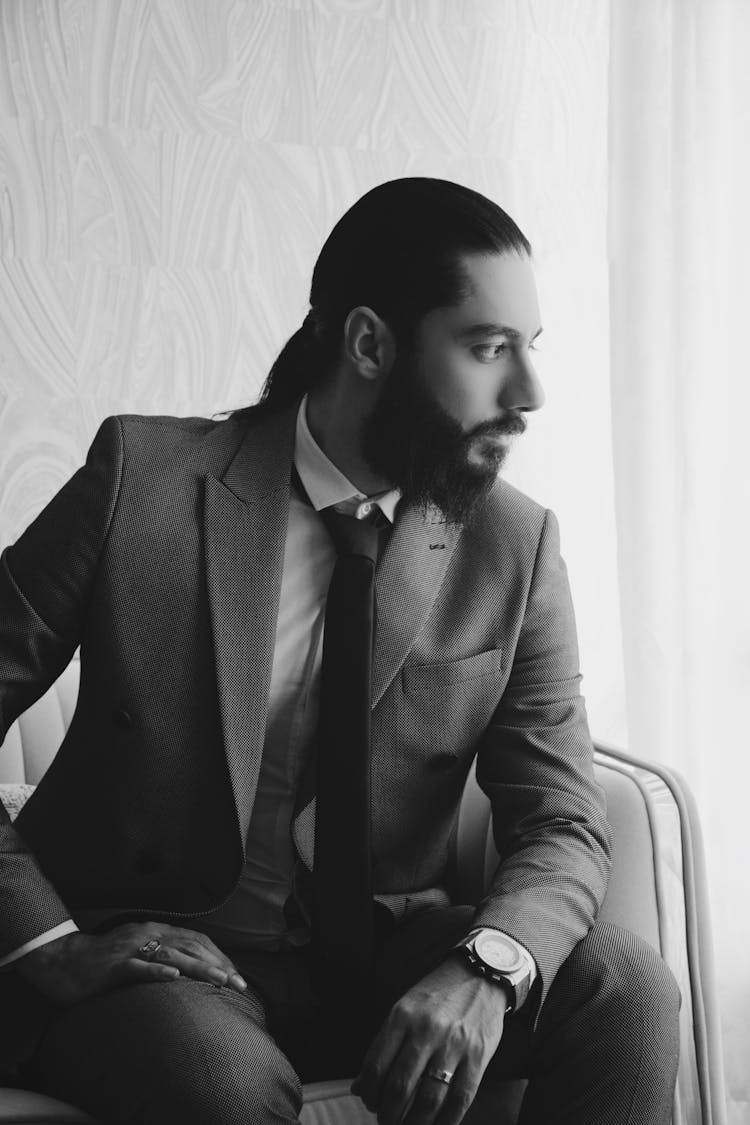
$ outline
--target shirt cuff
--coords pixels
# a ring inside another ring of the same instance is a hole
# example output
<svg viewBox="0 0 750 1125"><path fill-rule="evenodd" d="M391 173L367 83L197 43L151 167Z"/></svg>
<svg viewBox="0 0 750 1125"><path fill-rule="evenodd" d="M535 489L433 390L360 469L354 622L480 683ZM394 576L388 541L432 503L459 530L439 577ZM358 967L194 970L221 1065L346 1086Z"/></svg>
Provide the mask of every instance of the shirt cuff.
<svg viewBox="0 0 750 1125"><path fill-rule="evenodd" d="M0 959L0 969L14 962L33 950L41 947L67 934L78 932L78 926L70 919L45 932L14 950Z"/></svg>

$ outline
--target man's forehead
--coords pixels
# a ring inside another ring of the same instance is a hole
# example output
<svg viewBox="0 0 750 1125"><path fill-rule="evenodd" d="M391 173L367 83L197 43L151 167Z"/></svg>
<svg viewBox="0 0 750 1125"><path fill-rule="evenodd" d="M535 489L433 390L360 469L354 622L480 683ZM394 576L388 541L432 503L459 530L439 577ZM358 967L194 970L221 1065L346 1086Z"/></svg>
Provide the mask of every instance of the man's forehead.
<svg viewBox="0 0 750 1125"><path fill-rule="evenodd" d="M540 316L536 284L532 264L527 256L512 251L501 254L466 255L461 259L470 285L470 290L464 301L453 310L456 326L463 331L478 325L494 325L507 327L528 336L536 334L540 325Z"/></svg>

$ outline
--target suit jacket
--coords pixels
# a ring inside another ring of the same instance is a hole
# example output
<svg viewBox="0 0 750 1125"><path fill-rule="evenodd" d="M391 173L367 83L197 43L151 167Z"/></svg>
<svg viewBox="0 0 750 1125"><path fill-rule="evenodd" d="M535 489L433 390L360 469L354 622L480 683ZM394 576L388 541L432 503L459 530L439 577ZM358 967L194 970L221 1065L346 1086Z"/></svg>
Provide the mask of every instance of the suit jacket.
<svg viewBox="0 0 750 1125"><path fill-rule="evenodd" d="M104 421L82 467L0 560L0 735L55 680L80 644L81 680L76 711L55 760L14 824L0 824L0 956L72 916L85 926L91 911L171 919L208 913L228 897L240 876L262 751L286 528L296 407L247 421L125 416ZM479 782L491 798L495 837L501 861L475 922L501 928L523 943L538 961L542 997L563 960L591 926L606 889L610 843L602 793L593 778L592 749L580 690L574 620L554 516L507 484L498 481L473 526L462 531L408 505L400 514L377 573L377 627L372 688L372 828L375 893L397 916L426 903L444 901L448 847L466 775L476 754ZM293 826L298 853L308 869L313 863L314 803L305 799Z"/></svg>

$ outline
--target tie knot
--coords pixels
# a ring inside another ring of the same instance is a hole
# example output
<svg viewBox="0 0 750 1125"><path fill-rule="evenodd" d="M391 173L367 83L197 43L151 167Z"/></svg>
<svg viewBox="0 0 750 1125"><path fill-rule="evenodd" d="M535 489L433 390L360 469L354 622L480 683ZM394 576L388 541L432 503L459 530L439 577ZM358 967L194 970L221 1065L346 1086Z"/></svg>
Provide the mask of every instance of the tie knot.
<svg viewBox="0 0 750 1125"><path fill-rule="evenodd" d="M376 562L378 553L378 528L375 522L340 513L331 508L321 510L320 514L333 540L339 555L361 555Z"/></svg>

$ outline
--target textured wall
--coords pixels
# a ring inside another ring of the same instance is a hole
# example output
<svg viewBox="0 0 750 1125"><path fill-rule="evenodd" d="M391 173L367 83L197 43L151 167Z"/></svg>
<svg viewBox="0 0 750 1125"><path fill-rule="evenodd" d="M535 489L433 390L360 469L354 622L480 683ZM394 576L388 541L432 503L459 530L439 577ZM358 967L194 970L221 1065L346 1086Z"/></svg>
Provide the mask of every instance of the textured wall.
<svg viewBox="0 0 750 1125"><path fill-rule="evenodd" d="M340 213L370 186L398 175L427 174L460 180L496 198L517 219L535 246L547 343L539 361L549 400L517 452L509 476L559 512L576 598L591 710L598 733L621 735L621 688L609 445L605 215L607 5L601 0L290 0L0 0L0 545L12 540L77 466L99 421L112 411L211 413L252 400L273 356L304 315L309 277L320 243Z"/></svg>

